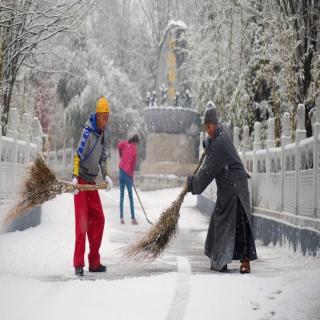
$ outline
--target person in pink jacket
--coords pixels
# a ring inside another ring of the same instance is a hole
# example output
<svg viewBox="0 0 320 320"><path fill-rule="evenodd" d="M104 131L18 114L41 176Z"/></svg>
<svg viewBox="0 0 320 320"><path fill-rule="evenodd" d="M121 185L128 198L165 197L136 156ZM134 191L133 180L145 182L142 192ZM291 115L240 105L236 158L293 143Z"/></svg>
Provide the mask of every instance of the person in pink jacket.
<svg viewBox="0 0 320 320"><path fill-rule="evenodd" d="M136 226L137 222L135 217L134 208L133 195L132 191L133 183L134 170L136 165L137 159L137 145L139 142L139 135L135 134L127 140L120 141L117 147L120 156L119 171L120 198L120 223L124 224L123 206L124 200L124 193L125 187L127 187L130 203L131 219L131 223Z"/></svg>

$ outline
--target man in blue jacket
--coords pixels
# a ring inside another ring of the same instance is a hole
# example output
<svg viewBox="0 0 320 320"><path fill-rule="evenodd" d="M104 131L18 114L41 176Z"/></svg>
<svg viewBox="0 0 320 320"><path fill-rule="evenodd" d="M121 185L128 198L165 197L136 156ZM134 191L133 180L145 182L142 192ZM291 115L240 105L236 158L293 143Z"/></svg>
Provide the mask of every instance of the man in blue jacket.
<svg viewBox="0 0 320 320"><path fill-rule="evenodd" d="M107 168L107 153L106 155L107 144L106 129L109 116L109 104L106 98L102 97L97 101L95 114L91 114L83 130L78 146L77 152L74 157L73 178L73 184L95 184L96 179L100 171L104 179L108 184L110 190L113 185L112 181L108 175ZM81 191L74 194L75 216L75 232L76 238L75 243L74 260L75 274L79 276L83 275L84 260L86 237L88 237L90 251L88 255L89 267L89 272L105 272L107 267L101 264L99 251L102 239L105 219L98 191Z"/></svg>

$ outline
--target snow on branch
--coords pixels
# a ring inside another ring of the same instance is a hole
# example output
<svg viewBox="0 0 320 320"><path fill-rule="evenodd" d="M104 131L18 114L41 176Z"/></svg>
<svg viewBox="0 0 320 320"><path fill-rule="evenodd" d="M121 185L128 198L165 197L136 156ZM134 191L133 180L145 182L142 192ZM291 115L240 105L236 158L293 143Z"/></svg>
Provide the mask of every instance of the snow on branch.
<svg viewBox="0 0 320 320"><path fill-rule="evenodd" d="M21 62L25 60L29 54L36 50L37 46L60 33L67 32L77 34L75 27L83 20L95 3L94 0L85 1L79 0L70 1L65 0L53 5L48 2L44 3L38 0L31 0L20 3L10 2L0 2L0 10L2 16L0 19L0 27L4 32L1 40L3 43L3 66L1 72L1 80L5 81L10 70L14 68L17 73L17 66L21 66Z"/></svg>
<svg viewBox="0 0 320 320"><path fill-rule="evenodd" d="M4 113L2 117L3 131L5 134L12 93L19 71L23 65L39 71L39 67L35 58L38 52L43 52L48 45L48 41L63 33L68 33L80 37L78 30L80 25L85 19L89 12L96 4L96 0L61 0L57 1L51 0L24 0L20 1L0 0L0 77L1 99L0 103L4 106ZM51 70L48 72L52 73L55 71Z"/></svg>

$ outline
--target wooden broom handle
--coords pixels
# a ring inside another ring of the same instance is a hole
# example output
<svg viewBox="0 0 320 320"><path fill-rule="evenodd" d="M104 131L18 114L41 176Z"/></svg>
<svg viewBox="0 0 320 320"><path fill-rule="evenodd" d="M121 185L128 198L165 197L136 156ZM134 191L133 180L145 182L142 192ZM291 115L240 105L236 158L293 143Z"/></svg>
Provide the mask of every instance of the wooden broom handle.
<svg viewBox="0 0 320 320"><path fill-rule="evenodd" d="M105 189L109 186L108 185L107 183L102 183L100 184L93 185L89 184L79 184L75 187L79 190L86 191L92 191L101 189Z"/></svg>
<svg viewBox="0 0 320 320"><path fill-rule="evenodd" d="M72 183L68 182L61 181L66 185L72 187L74 187L74 189L77 189L81 191L93 191L101 189L106 189L108 186L109 185L105 182L104 182L100 184L83 184L73 185Z"/></svg>
<svg viewBox="0 0 320 320"><path fill-rule="evenodd" d="M206 155L206 151L204 151L201 156L197 166L193 173L194 174L196 174L200 168L204 160Z"/></svg>

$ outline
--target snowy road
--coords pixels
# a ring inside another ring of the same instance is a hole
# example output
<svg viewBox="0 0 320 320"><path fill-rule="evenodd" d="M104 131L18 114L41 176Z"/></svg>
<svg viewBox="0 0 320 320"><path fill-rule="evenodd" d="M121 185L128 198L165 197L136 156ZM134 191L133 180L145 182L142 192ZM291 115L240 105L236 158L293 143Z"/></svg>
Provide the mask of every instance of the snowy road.
<svg viewBox="0 0 320 320"><path fill-rule="evenodd" d="M73 202L71 195L64 195L46 204L43 208L43 220L40 226L25 231L0 235L0 319L84 319L95 318L120 319L244 319L248 320L255 319L264 320L271 319L310 320L320 319L320 258L307 258L283 248L263 247L258 245L259 260L252 264L252 273L248 275L240 275L238 271L239 264L233 262L228 273L214 273L209 270L209 261L203 254L203 245L209 220L196 210L195 205L196 198L188 195L181 211L180 230L176 240L163 256L151 264L145 263L122 262L119 250L123 246L130 243L149 227L139 209L138 214L139 226L132 226L128 223L122 227L119 223L118 210L118 188L108 192L100 192L106 217L106 225L101 252L102 262L107 264L109 273L96 276L89 275L82 281L73 276L72 260L74 239ZM178 196L179 188L154 192L141 192L141 198L151 219L155 221L159 214ZM125 206L127 221L129 222L128 206Z"/></svg>

